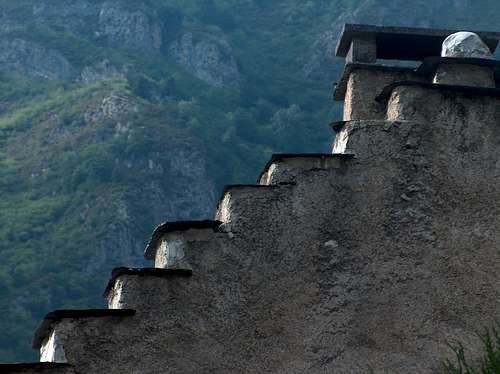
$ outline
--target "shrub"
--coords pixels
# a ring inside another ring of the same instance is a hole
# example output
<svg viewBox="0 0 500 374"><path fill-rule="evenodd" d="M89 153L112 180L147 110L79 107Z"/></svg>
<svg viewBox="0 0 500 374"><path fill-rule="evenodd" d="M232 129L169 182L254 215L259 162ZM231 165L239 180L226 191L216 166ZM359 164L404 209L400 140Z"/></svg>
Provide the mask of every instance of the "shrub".
<svg viewBox="0 0 500 374"><path fill-rule="evenodd" d="M460 344L456 345L449 345L455 353L456 361L454 364L448 360L445 365L446 369L446 373L453 374L500 374L500 323L498 323L492 330L487 330L481 336L484 351L483 356L479 362L480 363L472 364L466 358L464 347Z"/></svg>

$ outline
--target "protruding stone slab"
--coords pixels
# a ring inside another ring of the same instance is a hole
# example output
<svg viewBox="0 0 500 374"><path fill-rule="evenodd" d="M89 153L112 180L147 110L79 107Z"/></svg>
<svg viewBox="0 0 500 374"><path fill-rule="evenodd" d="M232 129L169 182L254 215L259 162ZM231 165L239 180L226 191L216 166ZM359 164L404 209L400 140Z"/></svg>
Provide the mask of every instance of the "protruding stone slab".
<svg viewBox="0 0 500 374"><path fill-rule="evenodd" d="M192 276L192 270L174 269L146 268L134 268L120 267L112 270L111 277L109 281L103 296L107 297L109 293L112 289L117 279L121 276L125 275L129 275L143 277L166 277L166 278L175 276L188 277Z"/></svg>
<svg viewBox="0 0 500 374"><path fill-rule="evenodd" d="M416 72L418 76L428 77L434 81L434 83L457 85L465 85L481 87L497 87L500 79L500 61L491 59L469 58L431 57L424 60L421 65L417 68ZM453 67L448 66L453 65Z"/></svg>
<svg viewBox="0 0 500 374"><path fill-rule="evenodd" d="M5 374L38 374L42 373L51 374L76 374L72 366L67 364L49 363L20 363L18 364L0 364L0 373Z"/></svg>
<svg viewBox="0 0 500 374"><path fill-rule="evenodd" d="M216 233L223 222L211 220L203 220L201 221L186 221L166 222L160 225L155 229L149 242L144 251L144 255L146 259L153 260L156 258L157 250L161 243L162 239L166 234L178 232L185 232L191 230L211 230Z"/></svg>
<svg viewBox="0 0 500 374"><path fill-rule="evenodd" d="M500 61L491 59L471 58L461 58L439 57L431 57L424 59L422 63L416 70L417 75L422 76L433 76L437 70L439 66L447 64L464 65L471 65L484 67L488 67L492 68L497 73L500 69Z"/></svg>
<svg viewBox="0 0 500 374"><path fill-rule="evenodd" d="M496 87L494 71L491 67L479 66L468 64L445 64L438 67L433 79L433 83L439 84L452 85L495 88Z"/></svg>
<svg viewBox="0 0 500 374"><path fill-rule="evenodd" d="M416 81L398 81L400 82L395 82L385 87L381 93L377 95L376 100L380 102L384 102L390 99L392 93L395 88L403 86L415 86L433 90L453 92L473 96L500 97L500 89L496 88L491 88L475 87L455 85L447 85L428 83Z"/></svg>
<svg viewBox="0 0 500 374"><path fill-rule="evenodd" d="M192 271L184 269L171 269L149 268L131 268L121 267L113 270L111 278L107 286L103 296L108 299L108 307L111 309L124 309L121 302L123 290L123 287L117 285L118 280L122 277L126 276L143 277L170 278L176 278L181 277L188 278L192 276Z"/></svg>
<svg viewBox="0 0 500 374"><path fill-rule="evenodd" d="M452 124L458 121L472 124L479 118L491 118L492 122L497 115L498 98L500 97L500 89L464 86L458 86L415 82L397 82L387 87L377 99L382 100L388 100L387 107L387 121L427 121L431 119ZM468 110L461 110L466 106Z"/></svg>
<svg viewBox="0 0 500 374"><path fill-rule="evenodd" d="M376 40L376 59L383 59L408 60L420 61L427 57L441 55L443 41L450 35L460 31L461 30L453 30L418 28L374 26L368 25L346 24L343 30L337 46L336 55L340 57L347 57L352 44L354 40ZM491 51L494 52L500 39L500 33L479 31L474 33L478 34Z"/></svg>
<svg viewBox="0 0 500 374"><path fill-rule="evenodd" d="M300 173L312 170L324 170L332 168L339 169L346 166L346 162L355 158L350 154L274 154L264 168L258 179L259 183L263 185L274 185L284 183L295 183Z"/></svg>
<svg viewBox="0 0 500 374"><path fill-rule="evenodd" d="M282 190L293 188L293 183L286 183L278 185L230 185L225 187L220 199L216 215L216 219L223 222L224 230L230 234L239 233L245 230L250 230L273 221L281 214L285 214L286 199L290 192Z"/></svg>
<svg viewBox="0 0 500 374"><path fill-rule="evenodd" d="M32 345L34 349L41 349L43 345L50 344L50 338L55 324L64 319L75 319L94 318L115 317L119 318L135 316L135 310L124 309L122 310L100 309L90 309L88 310L57 310L47 314L35 333Z"/></svg>

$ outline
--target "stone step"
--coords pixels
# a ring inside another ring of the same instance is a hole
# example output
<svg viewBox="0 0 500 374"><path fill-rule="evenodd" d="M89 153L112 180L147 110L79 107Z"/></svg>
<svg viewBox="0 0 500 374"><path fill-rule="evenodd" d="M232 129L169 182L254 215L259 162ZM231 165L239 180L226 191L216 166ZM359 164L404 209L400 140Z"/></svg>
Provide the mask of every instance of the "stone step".
<svg viewBox="0 0 500 374"><path fill-rule="evenodd" d="M332 152L336 154L354 155L356 161L355 164L359 165L363 168L373 168L375 164L385 165L395 157L401 149L406 149L408 141L404 136L396 136L394 132L399 131L403 132L402 128L408 128L418 124L418 122L405 121L371 120L362 120L360 121L346 121L335 124L335 130L337 134L334 142Z"/></svg>
<svg viewBox="0 0 500 374"><path fill-rule="evenodd" d="M68 364L52 363L19 363L17 364L0 364L0 373L7 374L35 374L39 373L52 374L75 374L74 367Z"/></svg>
<svg viewBox="0 0 500 374"><path fill-rule="evenodd" d="M121 322L125 318L133 317L135 314L135 310L125 309L120 310L100 309L91 309L87 310L57 310L46 315L35 333L33 341L33 348L40 350L40 362L63 363L68 363L75 364L79 362L78 357L82 353L78 352L82 349L80 340L91 340L97 338L98 335L105 335L117 322Z"/></svg>
<svg viewBox="0 0 500 374"><path fill-rule="evenodd" d="M188 221L166 222L157 227L154 231L152 237L145 250L144 254L146 259L155 260L155 268L182 269L190 270L192 267L189 258L197 248L204 243L209 241L222 239L225 235L221 230L222 221L206 220L204 221Z"/></svg>
<svg viewBox="0 0 500 374"><path fill-rule="evenodd" d="M216 214L216 220L223 222L221 227L224 231L229 233L230 237L245 232L245 236L251 236L253 231L257 235L273 225L279 217L286 213L290 200L288 197L293 187L293 183L283 183L278 185L234 185L226 186L219 202Z"/></svg>
<svg viewBox="0 0 500 374"><path fill-rule="evenodd" d="M175 282L180 282L185 281L192 276L192 270L186 269L139 268L131 268L121 267L113 270L111 278L107 286L103 296L108 300L108 308L115 310L118 309L140 309L145 301L149 307L153 301L158 296L155 291L151 292L151 287L147 285L156 281L160 278Z"/></svg>
<svg viewBox="0 0 500 374"><path fill-rule="evenodd" d="M137 311L132 323L109 335L95 341L88 349L92 350L88 355L94 363L100 354L107 362L100 362L98 371L84 370L80 372L116 374L123 373L199 373L224 372L235 359L231 354L230 336L236 333L242 314L246 308L241 299L240 269L232 251L221 253L219 245L203 252L210 254L205 257L202 252L193 263L194 272L191 276L187 270L171 269L132 269L120 268L115 270L105 293L111 308L132 308ZM118 349L113 349L108 340L112 341ZM220 357L225 357L220 365Z"/></svg>
<svg viewBox="0 0 500 374"><path fill-rule="evenodd" d="M386 119L390 121L426 121L454 123L458 120L466 123L473 123L478 115L484 116L489 115L496 116L495 109L500 97L500 89L492 88L428 83L409 80L411 81L399 81L385 86L381 93L376 97L376 101L386 106ZM456 110L457 102L469 109L463 113ZM471 96L483 98L474 102L469 101Z"/></svg>
<svg viewBox="0 0 500 374"><path fill-rule="evenodd" d="M346 168L350 162L354 157L352 154L275 154L266 165L258 180L261 185L277 185L285 183L296 183L300 175L308 171Z"/></svg>

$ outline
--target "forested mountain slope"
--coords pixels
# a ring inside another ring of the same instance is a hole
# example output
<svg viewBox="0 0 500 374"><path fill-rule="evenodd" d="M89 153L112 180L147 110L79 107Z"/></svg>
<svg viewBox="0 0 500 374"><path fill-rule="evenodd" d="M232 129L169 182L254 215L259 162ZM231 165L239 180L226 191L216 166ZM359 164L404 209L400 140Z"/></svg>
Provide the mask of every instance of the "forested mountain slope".
<svg viewBox="0 0 500 374"><path fill-rule="evenodd" d="M101 307L100 295L112 267L141 265L143 247L154 226L164 220L212 218L218 192L223 184L252 182L263 164L272 152L327 152L332 135L327 125L340 111L330 100L332 82L339 74L342 64L333 58L337 35L344 22L499 30L500 3L489 0L417 0L413 1L343 0L0 0L0 314L0 361L36 360L36 353L30 350L31 334L41 316L55 308Z"/></svg>

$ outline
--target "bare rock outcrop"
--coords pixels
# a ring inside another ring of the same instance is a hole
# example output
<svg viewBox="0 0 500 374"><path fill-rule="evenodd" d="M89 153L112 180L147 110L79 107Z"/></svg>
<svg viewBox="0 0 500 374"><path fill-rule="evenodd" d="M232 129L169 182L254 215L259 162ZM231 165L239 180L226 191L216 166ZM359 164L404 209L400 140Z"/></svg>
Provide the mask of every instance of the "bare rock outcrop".
<svg viewBox="0 0 500 374"><path fill-rule="evenodd" d="M225 37L207 33L197 33L187 32L178 40L172 43L170 47L170 53L178 65L179 65L188 72L212 86L217 87L230 87L234 88L238 87L240 78L237 63L231 47Z"/></svg>
<svg viewBox="0 0 500 374"><path fill-rule="evenodd" d="M85 84L92 84L101 81L106 80L121 74L120 70L111 64L109 60L106 59L92 66L86 66L82 71L80 75L79 81Z"/></svg>
<svg viewBox="0 0 500 374"><path fill-rule="evenodd" d="M76 34L83 34L90 33L96 23L97 18L99 14L99 8L95 3L85 0L76 0L72 1L62 0L44 0L36 2L33 6L33 18L36 24L46 25L67 31Z"/></svg>
<svg viewBox="0 0 500 374"><path fill-rule="evenodd" d="M50 80L65 79L71 79L74 74L73 68L68 60L58 51L47 48L39 44L23 39L16 38L14 39L0 39L0 70L12 76L31 79L46 79Z"/></svg>
<svg viewBox="0 0 500 374"><path fill-rule="evenodd" d="M148 11L144 5L130 5L123 1L115 0L94 2L86 0L79 0L73 1L63 0L45 1L38 2L33 8L33 18L35 23L67 31L73 34L93 39L97 38L102 40L111 47L133 49L151 53L159 52L162 42L162 26L154 11Z"/></svg>
<svg viewBox="0 0 500 374"><path fill-rule="evenodd" d="M106 1L101 5L99 16L99 28L98 35L104 38L111 46L128 48L150 52L158 52L162 44L162 33L160 23L148 16L143 9L128 9L121 1Z"/></svg>

